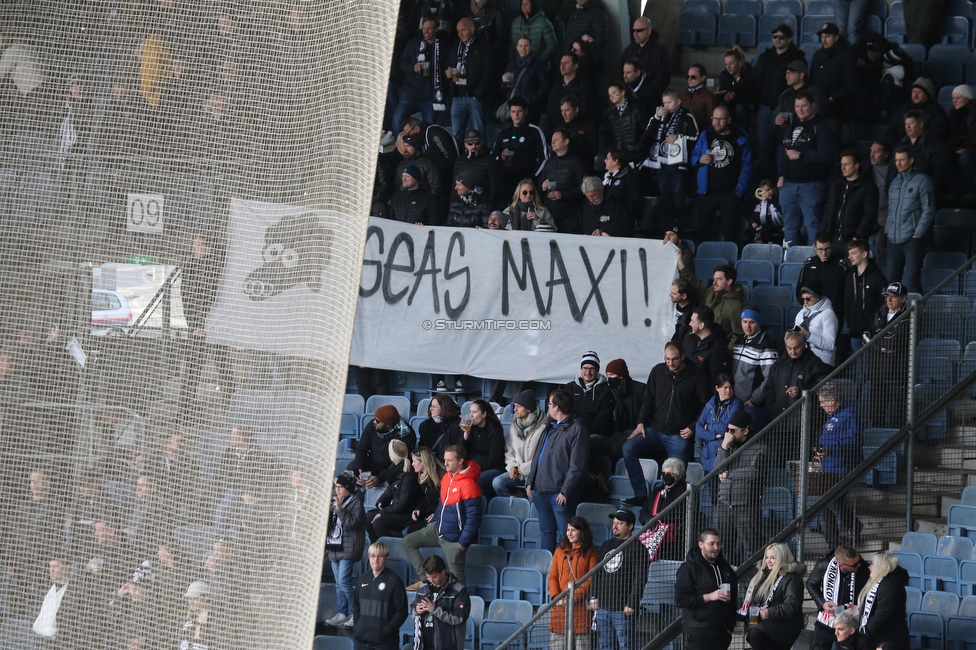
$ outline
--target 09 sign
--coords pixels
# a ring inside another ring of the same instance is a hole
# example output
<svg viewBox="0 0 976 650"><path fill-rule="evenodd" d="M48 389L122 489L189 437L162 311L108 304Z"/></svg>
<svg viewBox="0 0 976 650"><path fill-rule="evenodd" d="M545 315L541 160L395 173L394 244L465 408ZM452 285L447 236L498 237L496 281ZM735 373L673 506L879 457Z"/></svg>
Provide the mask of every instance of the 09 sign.
<svg viewBox="0 0 976 650"><path fill-rule="evenodd" d="M160 194L140 194L130 193L128 196L126 216L126 229L130 232L153 233L162 233L164 228L163 223L164 195Z"/></svg>

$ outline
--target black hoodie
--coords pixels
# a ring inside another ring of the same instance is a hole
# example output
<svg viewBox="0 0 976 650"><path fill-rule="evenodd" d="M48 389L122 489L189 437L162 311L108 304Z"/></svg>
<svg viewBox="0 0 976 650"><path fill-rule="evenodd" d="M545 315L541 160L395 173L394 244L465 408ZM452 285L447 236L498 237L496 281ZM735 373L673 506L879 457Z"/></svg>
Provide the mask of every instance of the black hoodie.
<svg viewBox="0 0 976 650"><path fill-rule="evenodd" d="M738 587L735 572L720 552L714 565L705 559L699 547L695 545L689 552L684 563L678 569L674 584L675 605L682 610L682 620L684 632L690 635L717 636L725 630L731 634L736 622L737 595ZM732 595L728 602L720 601L705 602L703 596L718 590L721 583L729 583Z"/></svg>
<svg viewBox="0 0 976 650"><path fill-rule="evenodd" d="M888 281L874 260L870 259L863 274L858 274L857 268L852 268L845 279L844 300L844 312L851 338L862 338L863 333L870 331L874 315L884 303L882 293L887 285Z"/></svg>
<svg viewBox="0 0 976 650"><path fill-rule="evenodd" d="M683 369L673 374L665 363L658 364L651 370L646 385L639 420L645 427L650 427L664 434L678 434L682 428L693 428L702 409L711 397L712 389L708 386L703 373L693 364L685 360Z"/></svg>

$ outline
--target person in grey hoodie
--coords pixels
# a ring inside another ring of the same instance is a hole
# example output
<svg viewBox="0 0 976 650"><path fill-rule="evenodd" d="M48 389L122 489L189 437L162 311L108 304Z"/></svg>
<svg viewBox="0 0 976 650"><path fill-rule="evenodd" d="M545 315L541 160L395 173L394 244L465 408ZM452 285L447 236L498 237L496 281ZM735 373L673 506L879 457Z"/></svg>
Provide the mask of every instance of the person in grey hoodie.
<svg viewBox="0 0 976 650"><path fill-rule="evenodd" d="M894 282L902 281L903 273L910 292L921 293L921 267L923 256L923 239L932 227L936 210L936 205L932 181L925 175L913 169L914 154L910 146L899 146L895 152L895 167L899 171L889 188L889 209L884 231L887 238L888 270L889 279Z"/></svg>
<svg viewBox="0 0 976 650"><path fill-rule="evenodd" d="M572 395L574 406L573 412L590 435L612 436L615 431L614 412L615 401L606 376L600 373L600 360L596 352L590 351L582 356L580 374L572 381L566 384L563 388Z"/></svg>

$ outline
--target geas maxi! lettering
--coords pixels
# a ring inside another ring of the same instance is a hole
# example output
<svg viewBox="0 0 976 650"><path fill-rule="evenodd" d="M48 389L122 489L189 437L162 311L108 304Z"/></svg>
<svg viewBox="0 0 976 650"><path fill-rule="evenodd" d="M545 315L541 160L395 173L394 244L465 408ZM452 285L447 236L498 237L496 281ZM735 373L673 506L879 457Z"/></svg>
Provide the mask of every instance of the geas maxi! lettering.
<svg viewBox="0 0 976 650"><path fill-rule="evenodd" d="M637 265L632 262L633 250L600 246L594 253L585 246L588 238L579 238L579 243L568 244L535 232L519 240L502 240L496 269L471 268L466 252L475 244L469 244L467 238L475 240L488 234L476 230L460 231L426 228L419 230L417 239L409 232L397 232L387 244L387 236L382 228L371 224L367 233L367 252L364 259L360 298L370 298L379 292L386 304L395 305L404 300L412 306L421 291L430 292L430 305L435 314L445 313L449 320L459 321L471 299L473 275L480 278L501 278L501 316L511 316L514 292L531 292L536 313L541 317L551 315L555 301L562 301L574 322L581 323L592 306L598 311L601 323L608 324L613 320L625 327L629 325L628 274L634 273L641 284L644 313L652 298L648 278L648 253L643 247L637 249ZM539 268L542 246L548 254L548 274L545 267ZM585 270L585 279L571 277L568 268ZM643 326L653 326L652 318L643 318ZM615 263L618 268L616 274L610 271Z"/></svg>

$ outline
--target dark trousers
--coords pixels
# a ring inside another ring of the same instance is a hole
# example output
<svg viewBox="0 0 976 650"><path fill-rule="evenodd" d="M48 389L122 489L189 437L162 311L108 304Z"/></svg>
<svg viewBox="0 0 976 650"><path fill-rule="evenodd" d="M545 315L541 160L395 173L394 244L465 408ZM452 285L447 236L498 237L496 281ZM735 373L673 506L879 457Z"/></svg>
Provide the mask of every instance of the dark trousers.
<svg viewBox="0 0 976 650"><path fill-rule="evenodd" d="M907 285L910 292L922 293L921 278L921 270L923 259L923 243L921 238L912 237L902 243L887 242L888 270L888 276L892 282L902 282Z"/></svg>
<svg viewBox="0 0 976 650"><path fill-rule="evenodd" d="M766 634L756 627L750 627L747 632L747 640L753 650L789 650L789 648L784 648L778 644Z"/></svg>
<svg viewBox="0 0 976 650"><path fill-rule="evenodd" d="M690 632L685 632L684 638L685 644L684 646L685 650L728 650L732 639L732 635L725 632L718 632L717 634L711 631L706 632L694 630Z"/></svg>
<svg viewBox="0 0 976 650"><path fill-rule="evenodd" d="M366 525L366 531L371 541L375 541L384 536L402 538L402 529L414 522L410 514L382 514L373 521L368 521ZM370 519L371 515L367 513L367 519Z"/></svg>
<svg viewBox="0 0 976 650"><path fill-rule="evenodd" d="M762 543L762 531L757 522L761 521L761 514L759 510L759 496L755 505L733 507L721 502L716 503L713 510L716 527L719 532L722 543L726 551L725 556L736 565L759 549ZM736 546L740 537L744 547L744 553L739 557Z"/></svg>
<svg viewBox="0 0 976 650"><path fill-rule="evenodd" d="M697 199L699 214L699 236L703 241L716 240L720 233L725 241L739 243L741 233L739 226L739 196L733 191L728 192L699 194Z"/></svg>

